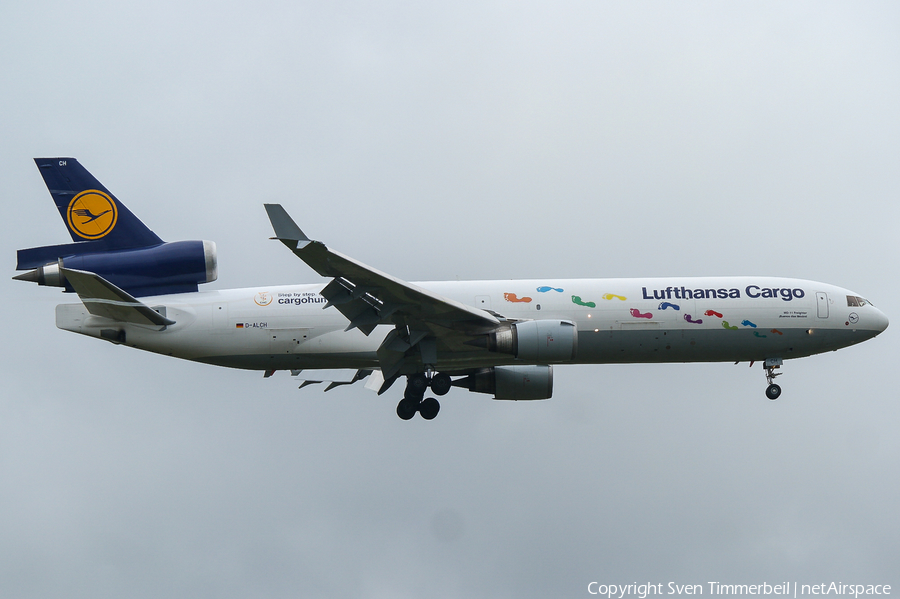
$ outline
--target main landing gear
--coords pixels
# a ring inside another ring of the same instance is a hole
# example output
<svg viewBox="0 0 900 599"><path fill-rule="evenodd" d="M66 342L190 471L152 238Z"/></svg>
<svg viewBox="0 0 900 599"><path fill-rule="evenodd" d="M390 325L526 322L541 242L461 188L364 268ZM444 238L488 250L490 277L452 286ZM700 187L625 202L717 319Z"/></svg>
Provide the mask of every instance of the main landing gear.
<svg viewBox="0 0 900 599"><path fill-rule="evenodd" d="M766 396L771 400L775 400L779 398L782 392L781 388L778 384L774 383L774 379L782 374L774 372L777 369L783 364L783 359L767 359L763 365L766 372L766 377L768 384L766 391Z"/></svg>
<svg viewBox="0 0 900 599"><path fill-rule="evenodd" d="M440 409L440 403L434 397L424 398L425 392L430 388L433 393L440 396L444 395L450 390L452 383L450 376L445 373L439 373L429 377L420 373L407 376L407 385L404 393L404 397L397 406L397 415L404 420L409 420L414 417L417 411L425 420L431 420L436 417Z"/></svg>

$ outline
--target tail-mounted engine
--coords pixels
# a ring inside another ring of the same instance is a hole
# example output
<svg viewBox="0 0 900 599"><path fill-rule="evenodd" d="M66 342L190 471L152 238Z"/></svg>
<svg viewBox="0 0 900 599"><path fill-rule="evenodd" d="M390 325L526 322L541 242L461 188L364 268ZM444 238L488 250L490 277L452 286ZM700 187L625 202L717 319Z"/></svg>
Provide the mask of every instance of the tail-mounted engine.
<svg viewBox="0 0 900 599"><path fill-rule="evenodd" d="M488 350L513 355L518 359L526 362L542 364L572 361L577 353L577 330L573 321L561 320L534 320L519 322L504 326L489 334L486 343Z"/></svg>
<svg viewBox="0 0 900 599"><path fill-rule="evenodd" d="M38 267L14 278L36 282L40 285L63 287L68 291L73 290L60 271L61 266L70 269L86 271L96 274L136 297L197 291L198 284L215 281L217 277L216 243L209 241L177 241L142 248L67 255L61 255L53 262L39 266L35 264L23 264L26 253L38 250L53 250L54 247L20 251L19 268ZM81 244L70 244L59 248L74 248Z"/></svg>
<svg viewBox="0 0 900 599"><path fill-rule="evenodd" d="M552 396L553 378L552 366L498 366L484 369L453 382L454 386L466 388L473 392L494 394L494 399L507 400L535 400L548 399Z"/></svg>

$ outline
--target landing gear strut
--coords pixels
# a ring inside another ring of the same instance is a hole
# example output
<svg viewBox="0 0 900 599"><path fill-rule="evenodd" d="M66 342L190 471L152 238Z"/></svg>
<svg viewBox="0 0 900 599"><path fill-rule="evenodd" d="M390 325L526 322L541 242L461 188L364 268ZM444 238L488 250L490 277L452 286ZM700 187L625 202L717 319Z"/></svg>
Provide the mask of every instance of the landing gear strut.
<svg viewBox="0 0 900 599"><path fill-rule="evenodd" d="M783 363L782 359L767 359L763 365L766 372L766 377L768 384L766 391L766 396L771 400L775 400L779 398L782 392L781 387L773 382L775 378L784 373L776 373L775 370L779 368Z"/></svg>
<svg viewBox="0 0 900 599"><path fill-rule="evenodd" d="M417 412L426 420L433 420L440 411L440 403L434 397L424 398L425 392L430 388L437 395L445 395L451 387L452 382L450 376L444 373L436 374L429 379L426 375L420 373L407 376L407 384L404 394L404 398L397 404L397 415L404 420L411 420Z"/></svg>

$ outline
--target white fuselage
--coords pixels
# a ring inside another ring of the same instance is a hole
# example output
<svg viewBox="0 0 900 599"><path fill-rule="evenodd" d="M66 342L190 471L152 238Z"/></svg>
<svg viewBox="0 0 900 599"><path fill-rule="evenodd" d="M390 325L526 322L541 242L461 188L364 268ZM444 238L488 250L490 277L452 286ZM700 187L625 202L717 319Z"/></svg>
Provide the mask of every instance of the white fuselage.
<svg viewBox="0 0 900 599"><path fill-rule="evenodd" d="M427 282L415 284L447 298L515 320L569 320L577 325L577 354L567 363L617 363L738 361L796 358L841 348L873 338L888 326L886 315L851 291L811 280L759 277L654 278ZM122 331L127 345L166 355L229 367L262 370L325 368L378 368L377 348L392 327L382 324L368 336L356 329L345 332L348 320L319 295L324 284L313 284L212 291L141 298L147 304L176 322L162 330L91 316L82 304L65 304L57 307L57 327L91 336L110 339ZM469 351L442 351L439 345L437 369L449 371L519 363L514 357L474 347Z"/></svg>

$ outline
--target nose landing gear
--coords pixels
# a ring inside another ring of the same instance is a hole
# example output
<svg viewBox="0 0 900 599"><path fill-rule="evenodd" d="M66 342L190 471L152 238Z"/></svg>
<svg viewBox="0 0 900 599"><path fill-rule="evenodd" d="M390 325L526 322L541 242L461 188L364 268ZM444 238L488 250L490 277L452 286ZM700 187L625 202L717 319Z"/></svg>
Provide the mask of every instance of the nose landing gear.
<svg viewBox="0 0 900 599"><path fill-rule="evenodd" d="M776 373L775 370L779 368L783 364L783 360L779 358L780 359L766 359L763 365L766 372L766 378L769 386L766 389L766 396L771 400L775 400L779 398L782 392L781 387L777 384L773 382L775 378L784 373Z"/></svg>

